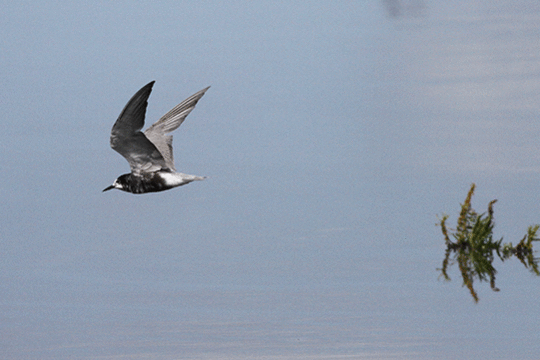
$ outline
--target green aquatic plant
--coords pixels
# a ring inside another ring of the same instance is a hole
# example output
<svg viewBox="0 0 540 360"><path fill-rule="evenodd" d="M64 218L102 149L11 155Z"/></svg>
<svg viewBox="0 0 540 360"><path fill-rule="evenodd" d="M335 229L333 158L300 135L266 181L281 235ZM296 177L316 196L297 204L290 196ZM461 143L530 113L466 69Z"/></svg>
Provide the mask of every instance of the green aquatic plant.
<svg viewBox="0 0 540 360"><path fill-rule="evenodd" d="M537 236L540 225L529 226L527 233L515 247L510 243L501 244L503 239L494 239L493 232L494 225L493 214L493 206L497 200L491 201L488 205L487 213L478 214L471 206L471 201L476 185L473 183L461 208L456 229L449 229L446 224L449 215L444 215L438 221L447 247L441 270L441 276L446 280L450 280L448 273L449 266L457 263L463 279L463 285L467 287L476 303L479 299L473 285L474 280L485 281L489 280L491 287L494 291L500 291L495 285L495 276L497 272L493 265L496 254L503 261L515 256L521 261L526 268L536 275L540 275L538 264L539 259L534 257L533 242L540 240Z"/></svg>

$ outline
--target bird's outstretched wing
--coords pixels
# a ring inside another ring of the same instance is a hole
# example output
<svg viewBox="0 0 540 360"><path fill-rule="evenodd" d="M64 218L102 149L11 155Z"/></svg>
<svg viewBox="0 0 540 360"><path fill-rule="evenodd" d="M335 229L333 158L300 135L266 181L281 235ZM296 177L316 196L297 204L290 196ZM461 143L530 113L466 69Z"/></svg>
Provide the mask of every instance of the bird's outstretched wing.
<svg viewBox="0 0 540 360"><path fill-rule="evenodd" d="M114 125L111 132L110 143L112 148L123 156L127 160L130 165L132 172L137 175L143 172L152 172L167 167L165 160L156 146L140 131L144 125L145 114L148 103L147 101L151 92L154 81L152 81L139 90L129 101L122 111Z"/></svg>
<svg viewBox="0 0 540 360"><path fill-rule="evenodd" d="M183 122L188 115L195 107L195 106L209 88L208 87L191 96L176 106L159 119L159 120L143 132L147 139L153 143L163 157L166 167L175 171L174 161L172 147L172 135L165 135L168 133L178 128Z"/></svg>

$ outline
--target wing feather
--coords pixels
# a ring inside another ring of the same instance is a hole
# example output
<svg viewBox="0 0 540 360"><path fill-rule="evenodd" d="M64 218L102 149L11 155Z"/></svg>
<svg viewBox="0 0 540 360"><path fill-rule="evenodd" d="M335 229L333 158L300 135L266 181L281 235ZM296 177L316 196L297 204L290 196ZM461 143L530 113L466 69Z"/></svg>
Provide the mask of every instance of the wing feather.
<svg viewBox="0 0 540 360"><path fill-rule="evenodd" d="M209 88L209 86L191 96L177 105L163 116L155 123L143 132L147 139L151 141L162 155L167 168L175 170L173 153L172 148L172 135L165 135L168 133L177 129L189 114L195 107L198 102Z"/></svg>
<svg viewBox="0 0 540 360"><path fill-rule="evenodd" d="M111 147L125 158L130 165L131 169L134 174L139 174L142 172L150 172L159 170L167 165L160 152L152 142L140 131L144 125L145 114L154 81L152 81L139 90L128 102L120 114L111 131L110 143Z"/></svg>

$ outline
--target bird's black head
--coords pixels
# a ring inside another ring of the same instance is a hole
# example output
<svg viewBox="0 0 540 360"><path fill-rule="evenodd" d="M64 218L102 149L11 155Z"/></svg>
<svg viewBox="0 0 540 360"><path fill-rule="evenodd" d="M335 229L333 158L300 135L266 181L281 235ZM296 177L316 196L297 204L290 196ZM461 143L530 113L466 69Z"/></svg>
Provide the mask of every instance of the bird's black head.
<svg viewBox="0 0 540 360"><path fill-rule="evenodd" d="M113 189L117 189L129 192L133 192L130 189L131 179L132 175L133 174L129 173L128 174L124 174L117 178L112 185L106 188L101 192L104 192Z"/></svg>

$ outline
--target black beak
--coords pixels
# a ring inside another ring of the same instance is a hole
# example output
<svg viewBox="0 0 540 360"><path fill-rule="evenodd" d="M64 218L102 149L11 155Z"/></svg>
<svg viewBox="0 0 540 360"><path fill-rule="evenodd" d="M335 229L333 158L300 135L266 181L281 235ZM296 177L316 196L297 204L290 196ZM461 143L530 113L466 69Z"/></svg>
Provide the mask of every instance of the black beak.
<svg viewBox="0 0 540 360"><path fill-rule="evenodd" d="M101 192L104 192L115 188L114 187L113 185L112 185L106 188Z"/></svg>

